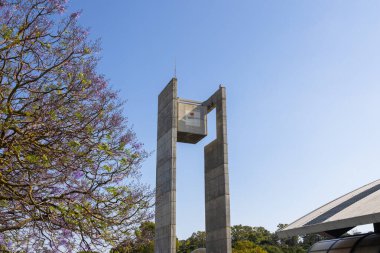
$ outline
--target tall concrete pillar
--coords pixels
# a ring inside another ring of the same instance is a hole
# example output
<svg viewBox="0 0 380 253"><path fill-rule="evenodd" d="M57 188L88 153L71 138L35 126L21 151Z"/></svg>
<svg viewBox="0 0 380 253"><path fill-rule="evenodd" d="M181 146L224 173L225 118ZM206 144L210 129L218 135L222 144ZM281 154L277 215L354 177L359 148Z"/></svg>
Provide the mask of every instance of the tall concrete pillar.
<svg viewBox="0 0 380 253"><path fill-rule="evenodd" d="M156 228L155 253L176 253L176 153L177 131L177 81L174 77L160 94L158 100L158 117L157 140L156 182L156 203L155 216Z"/></svg>
<svg viewBox="0 0 380 253"><path fill-rule="evenodd" d="M157 145L156 190L156 228L155 253L176 253L176 141L181 142L195 144L207 135L207 113L216 108L216 122L217 138L205 147L204 151L205 161L205 183L206 249L207 253L231 253L230 203L229 184L228 177L226 109L226 97L225 88L221 87L205 102L177 98L177 81L174 77L160 94L158 101L158 122Z"/></svg>
<svg viewBox="0 0 380 253"><path fill-rule="evenodd" d="M218 91L205 102L203 103L209 112L216 107L216 131L217 139L205 146L204 150L205 172L205 186L206 230L206 247L207 253L232 253L231 245L230 202L228 164L227 134L226 113L226 95L224 87L220 87Z"/></svg>

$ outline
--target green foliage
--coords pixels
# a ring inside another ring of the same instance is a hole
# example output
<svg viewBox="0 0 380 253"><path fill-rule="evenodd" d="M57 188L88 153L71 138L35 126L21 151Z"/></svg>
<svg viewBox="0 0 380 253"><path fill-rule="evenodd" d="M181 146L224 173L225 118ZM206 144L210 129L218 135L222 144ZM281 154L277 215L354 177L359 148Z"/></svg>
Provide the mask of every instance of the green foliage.
<svg viewBox="0 0 380 253"><path fill-rule="evenodd" d="M231 231L232 241L233 246L239 241L250 241L256 244L267 244L271 242L272 240L272 235L269 231L262 227L253 227L247 226L237 225L232 227Z"/></svg>
<svg viewBox="0 0 380 253"><path fill-rule="evenodd" d="M199 231L197 232L192 234L188 239L181 241L179 241L179 248L178 252L186 253L191 252L196 249L201 248L205 248L206 242L206 233L203 231Z"/></svg>
<svg viewBox="0 0 380 253"><path fill-rule="evenodd" d="M0 245L0 253L11 253L11 252L5 249L6 248Z"/></svg>
<svg viewBox="0 0 380 253"><path fill-rule="evenodd" d="M128 239L123 242L123 243L112 249L111 249L110 253L154 253L154 246L155 228L155 224L152 222L145 222L140 225L140 226L135 232L135 238L133 239Z"/></svg>
<svg viewBox="0 0 380 253"><path fill-rule="evenodd" d="M266 250L269 253L282 253L284 252L280 247L271 245L263 245L262 248Z"/></svg>
<svg viewBox="0 0 380 253"><path fill-rule="evenodd" d="M252 242L251 241L243 240L244 241L240 241L236 242L235 246L233 250L233 253L268 253L261 247L256 245Z"/></svg>
<svg viewBox="0 0 380 253"><path fill-rule="evenodd" d="M306 253L311 246L318 241L323 239L325 239L318 235L309 235L302 238L298 237L294 237L287 239L279 239L276 233L272 233L263 227L254 227L239 225L231 227L232 247L234 253ZM189 253L198 248L204 248L206 244L205 243L206 236L205 232L199 231L192 234L188 239L179 241L178 246L179 246L177 252L182 253ZM284 228L287 224L279 224L278 229Z"/></svg>
<svg viewBox="0 0 380 253"><path fill-rule="evenodd" d="M264 228L262 227L254 227L239 225L231 227L233 253L306 253L313 244L325 238L315 234L308 235L301 238L295 237L288 239L279 239L276 233L272 233ZM135 238L125 240L124 243L111 250L110 253L154 253L154 238L155 224L152 222L144 222L135 232ZM177 253L190 253L194 250L200 248L206 248L206 233L203 231L197 231L185 240L177 240ZM279 224L278 228L282 228L286 225Z"/></svg>
<svg viewBox="0 0 380 253"><path fill-rule="evenodd" d="M327 239L327 238L320 236L322 235L314 234L310 234L303 237L302 238L302 244L303 249L307 250L314 244L319 241Z"/></svg>

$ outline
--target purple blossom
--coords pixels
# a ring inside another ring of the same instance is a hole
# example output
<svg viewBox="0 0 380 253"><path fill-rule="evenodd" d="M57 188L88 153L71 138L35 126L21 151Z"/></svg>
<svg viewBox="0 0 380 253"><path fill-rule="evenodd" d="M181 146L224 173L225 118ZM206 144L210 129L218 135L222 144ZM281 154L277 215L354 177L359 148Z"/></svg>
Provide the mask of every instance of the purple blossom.
<svg viewBox="0 0 380 253"><path fill-rule="evenodd" d="M123 175L119 175L115 177L114 178L113 182L117 183L121 182L124 178L123 179Z"/></svg>
<svg viewBox="0 0 380 253"><path fill-rule="evenodd" d="M68 2L65 0L49 0L49 3L52 4L52 7L57 10L58 10L59 13L63 13L65 10L65 4Z"/></svg>
<svg viewBox="0 0 380 253"><path fill-rule="evenodd" d="M52 189L51 193L54 194L59 194L63 192L63 189L58 187L52 187Z"/></svg>
<svg viewBox="0 0 380 253"><path fill-rule="evenodd" d="M12 14L10 9L7 9L4 13L4 18L3 16L4 20L8 20L11 16Z"/></svg>
<svg viewBox="0 0 380 253"><path fill-rule="evenodd" d="M84 173L81 171L75 171L74 173L73 171L73 176L75 179L79 179L83 177Z"/></svg>
<svg viewBox="0 0 380 253"><path fill-rule="evenodd" d="M78 11L73 13L70 15L71 20L72 19L76 19L79 18L79 17L81 13L82 12Z"/></svg>
<svg viewBox="0 0 380 253"><path fill-rule="evenodd" d="M62 238L61 238L58 243L60 247L61 246L67 246L68 245L68 241L66 239Z"/></svg>
<svg viewBox="0 0 380 253"><path fill-rule="evenodd" d="M120 142L127 144L128 143L132 141L133 141L133 140L135 137L134 133L130 131L127 132L127 133L123 135L120 139Z"/></svg>
<svg viewBox="0 0 380 253"><path fill-rule="evenodd" d="M62 234L62 236L66 238L71 237L72 237L72 231L71 231L67 229L63 229Z"/></svg>
<svg viewBox="0 0 380 253"><path fill-rule="evenodd" d="M121 124L122 122L122 117L119 115L114 114L111 116L110 123L113 126L117 126Z"/></svg>
<svg viewBox="0 0 380 253"><path fill-rule="evenodd" d="M133 142L132 147L136 150L138 150L142 148L143 146L143 144L138 142L134 143Z"/></svg>

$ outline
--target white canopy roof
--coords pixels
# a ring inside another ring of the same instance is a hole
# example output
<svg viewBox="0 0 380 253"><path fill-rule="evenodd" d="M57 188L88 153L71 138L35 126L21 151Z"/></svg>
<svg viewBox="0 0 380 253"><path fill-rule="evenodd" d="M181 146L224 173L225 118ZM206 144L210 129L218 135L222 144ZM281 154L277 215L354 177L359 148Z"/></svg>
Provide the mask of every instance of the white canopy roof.
<svg viewBox="0 0 380 253"><path fill-rule="evenodd" d="M295 221L283 229L278 231L278 235L282 238L313 233L318 233L331 231L354 227L360 225L375 223L380 223L380 180L377 180L328 203Z"/></svg>

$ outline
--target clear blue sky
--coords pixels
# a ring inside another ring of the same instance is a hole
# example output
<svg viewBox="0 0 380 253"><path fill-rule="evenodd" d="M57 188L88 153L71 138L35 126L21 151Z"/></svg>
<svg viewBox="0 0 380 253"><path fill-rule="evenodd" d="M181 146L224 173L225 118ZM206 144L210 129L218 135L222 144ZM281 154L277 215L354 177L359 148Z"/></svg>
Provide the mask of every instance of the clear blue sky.
<svg viewBox="0 0 380 253"><path fill-rule="evenodd" d="M99 71L107 76L113 86L121 91L120 96L126 100L125 113L138 136L148 151L154 152L156 147L157 96L173 75L175 58L177 63L177 73L180 97L198 100L205 100L223 83L227 88L231 207L231 223L263 227L274 231L278 223L288 223L340 195L379 178L380 166L380 1L320 0L316 1L226 0L119 1L82 0L70 2L72 10L83 9L79 22L90 28L92 38L101 38L103 50ZM197 145L178 144L177 179L177 234L180 239L186 238L194 231L204 229L203 146L215 137L212 126L210 135ZM143 165L143 181L155 186L155 153Z"/></svg>

